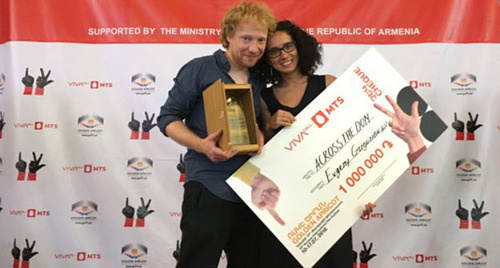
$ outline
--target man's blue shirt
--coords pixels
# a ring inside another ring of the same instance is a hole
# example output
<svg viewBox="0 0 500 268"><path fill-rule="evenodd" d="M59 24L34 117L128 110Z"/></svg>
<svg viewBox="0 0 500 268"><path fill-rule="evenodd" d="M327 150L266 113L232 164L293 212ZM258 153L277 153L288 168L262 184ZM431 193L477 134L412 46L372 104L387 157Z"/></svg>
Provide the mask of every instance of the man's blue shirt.
<svg viewBox="0 0 500 268"><path fill-rule="evenodd" d="M235 84L234 80L228 74L231 66L222 50L218 50L212 55L193 59L182 67L174 80L174 84L165 103L161 108L157 121L160 131L165 135L165 127L172 122L185 120L184 122L187 127L201 138L205 138L207 134L202 92L217 80L222 78L222 82L229 84ZM223 199L235 202L242 202L233 190L225 182L240 166L248 160L249 156L245 155L238 155L226 161L218 163L214 163L206 156L193 150L189 149L184 158L186 166L186 181L199 181L213 193ZM249 82L252 86L255 112L257 118L260 112L260 92L265 86L254 70L250 69L250 75Z"/></svg>

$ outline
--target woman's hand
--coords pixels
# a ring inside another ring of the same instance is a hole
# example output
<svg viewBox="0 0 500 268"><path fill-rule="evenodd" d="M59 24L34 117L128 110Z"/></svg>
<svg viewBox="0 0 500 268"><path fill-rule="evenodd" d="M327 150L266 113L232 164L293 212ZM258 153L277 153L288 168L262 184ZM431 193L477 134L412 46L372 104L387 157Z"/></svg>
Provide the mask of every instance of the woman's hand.
<svg viewBox="0 0 500 268"><path fill-rule="evenodd" d="M290 113L286 111L280 110L279 110L274 114L272 115L270 119L266 122L266 125L268 129L276 129L280 127L289 126L295 121L295 117Z"/></svg>

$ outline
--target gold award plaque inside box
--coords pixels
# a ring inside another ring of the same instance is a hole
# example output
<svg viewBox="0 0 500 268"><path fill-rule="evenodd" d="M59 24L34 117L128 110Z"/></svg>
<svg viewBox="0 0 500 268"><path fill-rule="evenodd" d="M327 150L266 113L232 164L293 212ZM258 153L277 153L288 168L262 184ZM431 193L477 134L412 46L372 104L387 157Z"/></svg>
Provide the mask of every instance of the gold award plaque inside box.
<svg viewBox="0 0 500 268"><path fill-rule="evenodd" d="M250 84L225 84L219 79L203 91L203 97L207 130L208 136L222 128L223 133L217 144L220 149L225 150L231 147L237 150L239 154L241 154L258 151L257 130L253 101L252 89Z"/></svg>

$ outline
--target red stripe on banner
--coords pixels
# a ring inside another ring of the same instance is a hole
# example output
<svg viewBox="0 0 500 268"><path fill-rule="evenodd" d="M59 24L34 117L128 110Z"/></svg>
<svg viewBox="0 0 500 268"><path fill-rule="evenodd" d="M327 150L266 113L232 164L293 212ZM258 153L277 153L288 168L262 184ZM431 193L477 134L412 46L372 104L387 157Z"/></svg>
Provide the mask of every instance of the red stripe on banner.
<svg viewBox="0 0 500 268"><path fill-rule="evenodd" d="M104 1L90 0L1 0L0 5L0 43L12 41L70 42L85 43L218 43L220 38L218 34L220 20L228 7L235 4L239 0L197 1L173 0L152 0L146 1L134 0L108 0ZM470 43L475 42L500 43L500 0L431 0L409 1L366 0L360 1L347 0L337 1L326 0L306 1L277 1L265 0L281 19L290 19L305 28L324 43L394 44L405 43L440 42Z"/></svg>

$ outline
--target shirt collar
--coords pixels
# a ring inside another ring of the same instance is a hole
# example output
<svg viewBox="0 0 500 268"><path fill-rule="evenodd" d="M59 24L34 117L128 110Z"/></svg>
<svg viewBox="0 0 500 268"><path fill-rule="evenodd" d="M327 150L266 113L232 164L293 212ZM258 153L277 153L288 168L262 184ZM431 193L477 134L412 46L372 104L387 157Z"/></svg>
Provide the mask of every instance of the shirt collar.
<svg viewBox="0 0 500 268"><path fill-rule="evenodd" d="M220 49L218 49L215 53L214 51L214 55L216 62L220 69L227 73L229 73L231 66L230 62L228 60L225 55L225 52Z"/></svg>
<svg viewBox="0 0 500 268"><path fill-rule="evenodd" d="M225 55L225 52L220 49L213 53L217 64L224 72L229 73L231 66L230 62L229 61ZM249 69L250 75L250 79L256 79L258 76L257 68L255 66L250 68Z"/></svg>

